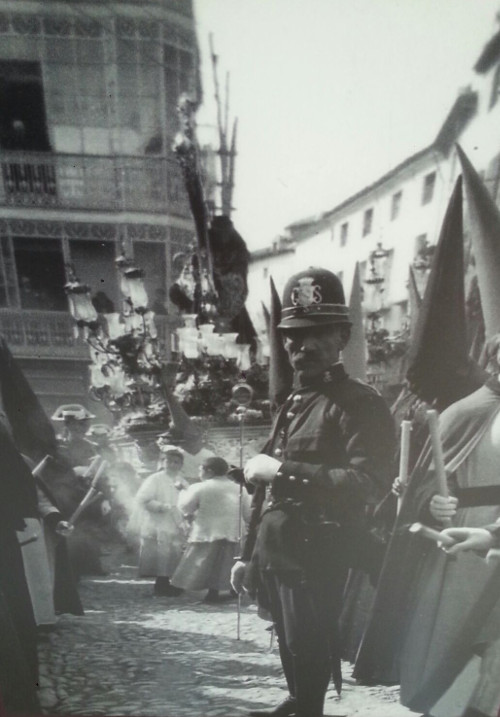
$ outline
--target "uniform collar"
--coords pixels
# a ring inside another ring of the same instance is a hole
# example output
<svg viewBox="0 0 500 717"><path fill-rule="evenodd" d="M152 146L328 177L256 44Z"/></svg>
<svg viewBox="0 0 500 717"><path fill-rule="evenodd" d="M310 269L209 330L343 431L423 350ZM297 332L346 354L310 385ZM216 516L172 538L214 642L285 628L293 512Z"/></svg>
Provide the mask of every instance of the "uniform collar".
<svg viewBox="0 0 500 717"><path fill-rule="evenodd" d="M306 382L296 382L295 389L313 388L316 389L336 383L344 379L347 375L342 362L339 361L333 364L319 376L309 380Z"/></svg>

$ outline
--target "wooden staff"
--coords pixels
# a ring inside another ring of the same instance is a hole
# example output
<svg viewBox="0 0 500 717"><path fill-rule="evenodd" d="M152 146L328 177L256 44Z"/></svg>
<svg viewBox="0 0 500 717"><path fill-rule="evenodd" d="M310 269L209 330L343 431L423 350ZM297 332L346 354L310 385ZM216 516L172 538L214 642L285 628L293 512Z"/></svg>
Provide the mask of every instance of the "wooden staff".
<svg viewBox="0 0 500 717"><path fill-rule="evenodd" d="M68 526L73 526L83 511L97 499L101 494L97 487L98 482L107 467L107 461L103 460L102 461L96 473L86 494L68 521ZM84 474L87 475L88 471Z"/></svg>
<svg viewBox="0 0 500 717"><path fill-rule="evenodd" d="M412 422L408 420L403 420L401 426L401 442L400 451L399 476L402 494L398 496L397 507L397 512L399 513L403 499L404 493L408 482L410 445L410 439L412 427Z"/></svg>
<svg viewBox="0 0 500 717"><path fill-rule="evenodd" d="M82 477L85 479L89 478L92 474L93 472L97 470L100 463L103 460L100 455L96 455L96 456L92 458L89 464Z"/></svg>
<svg viewBox="0 0 500 717"><path fill-rule="evenodd" d="M429 428L432 448L433 459L437 482L439 495L448 498L449 494L443 452L439 433L438 414L436 410L432 409L426 411Z"/></svg>
<svg viewBox="0 0 500 717"><path fill-rule="evenodd" d="M32 475L36 478L41 477L47 464L52 458L53 457L49 454L48 453L32 471Z"/></svg>
<svg viewBox="0 0 500 717"><path fill-rule="evenodd" d="M47 464L53 457L48 453L32 471L33 477L38 478L42 475L45 468ZM33 542L37 541L39 536L38 536L37 532L25 540L19 542L19 545L22 547Z"/></svg>

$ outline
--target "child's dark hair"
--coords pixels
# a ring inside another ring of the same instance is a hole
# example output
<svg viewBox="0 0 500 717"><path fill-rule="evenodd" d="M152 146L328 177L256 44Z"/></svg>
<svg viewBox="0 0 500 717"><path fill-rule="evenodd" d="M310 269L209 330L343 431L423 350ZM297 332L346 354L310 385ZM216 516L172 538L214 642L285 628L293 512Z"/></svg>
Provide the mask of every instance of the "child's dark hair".
<svg viewBox="0 0 500 717"><path fill-rule="evenodd" d="M223 458L219 457L208 457L203 463L204 468L211 471L215 476L224 475L226 474L229 468L228 464Z"/></svg>

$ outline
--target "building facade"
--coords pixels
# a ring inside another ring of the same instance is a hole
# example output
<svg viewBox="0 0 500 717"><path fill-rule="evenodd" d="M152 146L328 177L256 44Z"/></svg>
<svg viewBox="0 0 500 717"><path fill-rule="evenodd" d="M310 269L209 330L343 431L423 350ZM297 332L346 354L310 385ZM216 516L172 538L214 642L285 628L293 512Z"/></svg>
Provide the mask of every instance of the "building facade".
<svg viewBox="0 0 500 717"><path fill-rule="evenodd" d="M88 347L75 339L64 290L67 266L72 264L79 279L91 287L94 301L108 311L120 309L120 293L114 260L124 249L144 271L150 306L156 311L161 335L169 336L168 294L173 256L189 244L193 236L192 222L179 168L170 146L178 128L176 107L179 94L187 91L200 100L199 61L191 0L126 0L111 4L96 0L0 0L0 332L4 335L48 411L65 402L86 402Z"/></svg>
<svg viewBox="0 0 500 717"><path fill-rule="evenodd" d="M250 271L250 310L253 317L259 313L261 301L269 302L268 278L271 274L280 292L290 273L311 265L321 265L339 274L344 284L348 301L355 268L358 262L364 294L366 329L370 330L370 315L377 311L379 324L391 334L397 334L409 324L409 273L412 266L419 293L424 292L432 250L438 238L444 214L460 168L454 145L459 143L482 176L495 200L500 204L500 31L486 43L471 74L470 84L459 92L457 98L443 122L433 143L402 162L396 167L337 206L317 216L298 221L285 228L285 237L292 251L261 250L253 255ZM465 206L465 235L468 239L467 211Z"/></svg>

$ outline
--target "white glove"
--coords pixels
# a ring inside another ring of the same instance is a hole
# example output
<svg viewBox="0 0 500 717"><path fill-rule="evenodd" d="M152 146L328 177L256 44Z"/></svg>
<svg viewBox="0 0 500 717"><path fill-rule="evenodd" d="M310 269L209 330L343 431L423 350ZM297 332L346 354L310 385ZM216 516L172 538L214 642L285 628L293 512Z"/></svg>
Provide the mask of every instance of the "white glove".
<svg viewBox="0 0 500 717"><path fill-rule="evenodd" d="M451 555L464 551L476 550L477 551L488 551L495 545L495 537L487 530L483 528L471 528L463 527L461 528L449 528L441 531L443 537L449 537L456 541L456 545L449 547L441 546L445 552Z"/></svg>
<svg viewBox="0 0 500 717"><path fill-rule="evenodd" d="M67 521L59 521L55 528L55 532L61 536L66 537L70 535L74 530L74 526L69 524Z"/></svg>
<svg viewBox="0 0 500 717"><path fill-rule="evenodd" d="M101 505L101 512L103 516L104 516L108 515L111 511L111 505L109 501L110 500L104 500Z"/></svg>
<svg viewBox="0 0 500 717"><path fill-rule="evenodd" d="M429 507L430 513L435 520L439 522L445 522L453 517L457 511L458 499L451 496L447 497L436 494L432 498Z"/></svg>
<svg viewBox="0 0 500 717"><path fill-rule="evenodd" d="M231 571L230 581L232 587L234 591L240 594L244 591L243 582L244 580L247 563L243 561L237 561L234 565Z"/></svg>
<svg viewBox="0 0 500 717"><path fill-rule="evenodd" d="M268 483L272 482L282 463L273 457L263 454L259 454L248 460L244 469L244 477L247 482L255 484L261 482Z"/></svg>

